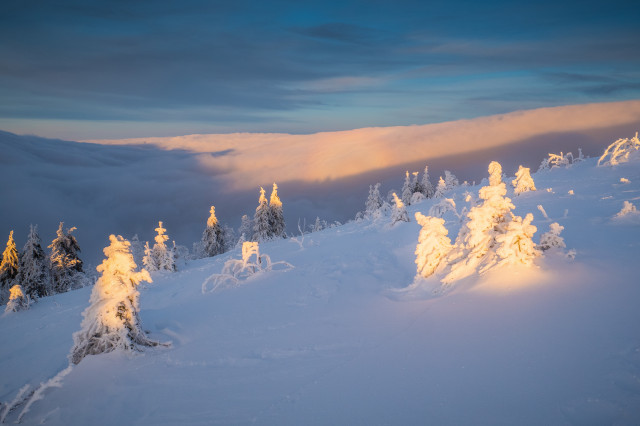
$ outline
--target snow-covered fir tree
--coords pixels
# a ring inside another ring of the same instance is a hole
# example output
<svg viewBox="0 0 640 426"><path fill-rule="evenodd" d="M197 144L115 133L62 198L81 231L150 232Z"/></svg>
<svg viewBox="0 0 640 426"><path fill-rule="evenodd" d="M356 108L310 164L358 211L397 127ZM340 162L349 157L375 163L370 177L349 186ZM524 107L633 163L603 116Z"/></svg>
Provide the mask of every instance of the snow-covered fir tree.
<svg viewBox="0 0 640 426"><path fill-rule="evenodd" d="M155 260L153 255L153 251L148 242L145 242L144 249L144 255L142 260L144 268L148 270L149 272L153 272L158 270L158 266Z"/></svg>
<svg viewBox="0 0 640 426"><path fill-rule="evenodd" d="M437 185L434 193L433 198L443 198L447 191L447 186L445 181L442 176L439 176L439 181Z"/></svg>
<svg viewBox="0 0 640 426"><path fill-rule="evenodd" d="M253 232L252 241L267 241L271 236L271 225L270 221L271 217L270 210L265 194L265 191L261 186L260 191L260 195L258 205L255 212L253 222Z"/></svg>
<svg viewBox="0 0 640 426"><path fill-rule="evenodd" d="M270 236L274 238L286 238L286 234L285 229L286 227L283 212L283 206L281 201L278 196L277 191L278 188L276 183L273 183L272 191L270 196L269 205Z"/></svg>
<svg viewBox="0 0 640 426"><path fill-rule="evenodd" d="M14 281L19 272L19 263L18 254L13 236L13 230L11 230L5 248L2 255L2 259L0 263L0 303L4 304L8 302L10 294L10 288L14 285Z"/></svg>
<svg viewBox="0 0 640 426"><path fill-rule="evenodd" d="M425 167L421 181L422 194L427 198L431 198L434 196L435 190L430 180L430 178L428 170L428 166L425 166Z"/></svg>
<svg viewBox="0 0 640 426"><path fill-rule="evenodd" d="M365 206L365 215L368 217L372 217L383 205L383 201L380 194L380 183L376 183L375 185L370 185L369 194Z"/></svg>
<svg viewBox="0 0 640 426"><path fill-rule="evenodd" d="M52 283L53 293L63 293L83 286L85 278L82 261L79 257L80 248L76 239L71 233L77 228L73 227L66 230L63 229L63 222L60 222L56 237L48 247L51 251L49 259L52 276Z"/></svg>
<svg viewBox="0 0 640 426"><path fill-rule="evenodd" d="M238 242L236 243L236 247L241 247L243 242L247 240L252 237L253 233L253 227L251 219L247 215L243 215L241 219L241 224L238 230Z"/></svg>
<svg viewBox="0 0 640 426"><path fill-rule="evenodd" d="M566 246L563 237L559 236L564 229L565 228L556 222L549 225L549 231L541 235L539 247L541 250L546 251L552 249L556 249L561 250L567 247Z"/></svg>
<svg viewBox="0 0 640 426"><path fill-rule="evenodd" d="M412 175L413 176L411 184L412 190L412 195L418 192L422 193L423 191L421 182L419 180L419 173L417 172L413 172Z"/></svg>
<svg viewBox="0 0 640 426"><path fill-rule="evenodd" d="M29 309L30 304L30 300L28 296L23 292L22 287L18 284L11 286L9 299L6 307L5 312L16 312Z"/></svg>
<svg viewBox="0 0 640 426"><path fill-rule="evenodd" d="M446 191L448 192L454 189L459 186L459 182L457 178L454 174L447 170L445 170L445 175L444 182L445 180Z"/></svg>
<svg viewBox="0 0 640 426"><path fill-rule="evenodd" d="M516 195L524 192L533 191L537 191L533 180L530 174L530 169L524 167L520 165L518 170L515 175L515 179L511 181L514 188L514 192Z"/></svg>
<svg viewBox="0 0 640 426"><path fill-rule="evenodd" d="M90 305L83 313L83 319L80 331L73 334L74 344L68 359L74 364L78 364L86 355L95 355L112 351L117 349L128 350L140 350L144 347L157 346L158 342L148 339L140 325L139 312L139 293L136 287L143 281L152 282L151 278L145 269L135 273L136 265L130 250L130 243L119 236L110 235L110 245L104 249L105 258L96 270L102 274L94 286L90 299Z"/></svg>
<svg viewBox="0 0 640 426"><path fill-rule="evenodd" d="M417 270L417 275L425 278L430 276L443 267L446 263L446 258L452 247L451 242L447 235L449 231L444 227L445 219L422 215L420 212L416 212L415 217L418 224L422 227L419 234L418 243L415 250Z"/></svg>
<svg viewBox="0 0 640 426"><path fill-rule="evenodd" d="M412 194L413 196L413 189L411 183L410 176L408 171L406 171L405 176L405 180L403 184L401 196L402 201L406 204L404 205L410 205L411 199Z"/></svg>
<svg viewBox="0 0 640 426"><path fill-rule="evenodd" d="M151 256L153 260L153 263L158 271L176 271L175 241L172 247L168 247L166 243L170 238L166 234L167 229L163 227L163 222L159 220L159 225L155 230L157 234L154 239L155 243L151 251Z"/></svg>
<svg viewBox="0 0 640 426"><path fill-rule="evenodd" d="M395 192L393 194L394 201L394 205L392 209L391 216L391 225L392 225L398 222L410 222L408 215L405 205Z"/></svg>
<svg viewBox="0 0 640 426"><path fill-rule="evenodd" d="M19 257L19 261L20 267L16 278L16 282L20 283L26 295L32 300L49 295L52 291L52 287L50 267L47 257L41 245L41 240L37 232L37 226L31 225L28 238Z"/></svg>
<svg viewBox="0 0 640 426"><path fill-rule="evenodd" d="M323 221L318 217L317 216L313 225L311 225L311 232L318 232L326 228L328 226L327 225L326 221Z"/></svg>
<svg viewBox="0 0 640 426"><path fill-rule="evenodd" d="M222 227L221 227L215 214L215 206L210 206L210 215L207 221L207 225L203 233L201 241L202 245L202 253L203 257L211 257L225 252L226 246L224 231Z"/></svg>

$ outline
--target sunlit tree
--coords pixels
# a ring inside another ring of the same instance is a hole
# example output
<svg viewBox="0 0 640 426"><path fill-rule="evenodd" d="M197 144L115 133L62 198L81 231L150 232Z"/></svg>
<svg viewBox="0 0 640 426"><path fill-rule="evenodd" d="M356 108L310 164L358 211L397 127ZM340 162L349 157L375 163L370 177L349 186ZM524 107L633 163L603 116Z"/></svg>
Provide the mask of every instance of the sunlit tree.
<svg viewBox="0 0 640 426"><path fill-rule="evenodd" d="M130 251L130 243L119 236L110 235L110 245L103 250L106 257L96 270L102 274L93 289L90 299L90 305L83 313L83 319L80 330L73 335L74 345L69 356L72 363L77 364L87 355L95 355L112 351L117 349L128 350L140 350L145 347L158 345L158 342L148 339L140 325L139 312L139 293L136 287L143 281L152 282L151 278L145 269L135 272L137 266Z"/></svg>
<svg viewBox="0 0 640 426"><path fill-rule="evenodd" d="M2 260L0 263L0 300L2 304L8 303L9 298L10 288L14 285L14 280L18 274L19 268L19 263L18 254L13 236L13 232L11 230L4 250L2 256Z"/></svg>

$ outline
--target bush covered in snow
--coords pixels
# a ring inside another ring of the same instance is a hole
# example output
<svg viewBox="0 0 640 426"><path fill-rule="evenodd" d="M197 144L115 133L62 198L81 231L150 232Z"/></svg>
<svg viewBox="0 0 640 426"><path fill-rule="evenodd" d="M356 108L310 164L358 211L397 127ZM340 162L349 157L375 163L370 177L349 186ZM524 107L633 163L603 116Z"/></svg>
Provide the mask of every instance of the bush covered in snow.
<svg viewBox="0 0 640 426"><path fill-rule="evenodd" d="M444 225L444 219L429 216L425 216L418 212L415 214L416 222L422 227L419 234L418 243L414 252L416 256L415 262L417 266L417 275L425 278L432 275L446 264L446 258L452 247L451 240L447 237L448 231Z"/></svg>
<svg viewBox="0 0 640 426"><path fill-rule="evenodd" d="M285 261L272 262L270 256L265 254L260 255L259 242L244 242L242 246L242 260L230 259L226 261L222 269L221 273L209 276L202 284L202 293L211 292L238 285L241 282L258 273L271 271L275 269L280 270L286 270L294 267Z"/></svg>
<svg viewBox="0 0 640 426"><path fill-rule="evenodd" d="M634 160L640 160L640 140L638 137L638 131L633 138L622 138L617 140L607 147L603 154L598 161L598 166L614 166L618 164Z"/></svg>
<svg viewBox="0 0 640 426"><path fill-rule="evenodd" d="M393 194L394 201L394 205L391 212L391 225L392 225L398 222L410 222L404 203L399 198L395 192Z"/></svg>
<svg viewBox="0 0 640 426"><path fill-rule="evenodd" d="M520 165L518 170L515 175L515 179L511 181L514 188L514 193L517 195L526 192L531 191L535 191L536 189L534 182L530 174L530 169L524 167Z"/></svg>

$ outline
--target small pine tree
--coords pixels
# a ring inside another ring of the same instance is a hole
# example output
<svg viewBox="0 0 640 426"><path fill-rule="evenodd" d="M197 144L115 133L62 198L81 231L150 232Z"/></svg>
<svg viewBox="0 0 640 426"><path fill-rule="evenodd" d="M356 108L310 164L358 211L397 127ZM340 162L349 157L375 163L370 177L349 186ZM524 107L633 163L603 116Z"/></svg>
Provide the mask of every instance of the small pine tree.
<svg viewBox="0 0 640 426"><path fill-rule="evenodd" d="M403 184L401 197L403 202L406 205L410 205L411 197L413 193L413 189L411 184L409 172L407 171L406 171L404 184Z"/></svg>
<svg viewBox="0 0 640 426"><path fill-rule="evenodd" d="M150 247L148 242L145 242L144 249L143 264L145 269L146 268L149 272L153 272L158 270L158 266L155 260L153 255L153 251Z"/></svg>
<svg viewBox="0 0 640 426"><path fill-rule="evenodd" d="M514 192L516 195L520 194L524 192L532 191L536 191L535 185L533 180L530 174L530 169L524 167L520 165L518 170L515 175L515 179L511 181L514 188Z"/></svg>
<svg viewBox="0 0 640 426"><path fill-rule="evenodd" d="M434 193L433 198L443 198L447 191L447 186L445 180L440 175L439 181L436 188Z"/></svg>
<svg viewBox="0 0 640 426"><path fill-rule="evenodd" d="M424 172L421 181L422 192L425 197L427 198L431 198L434 196L435 190L430 180L429 174L428 171L428 166L425 166Z"/></svg>
<svg viewBox="0 0 640 426"><path fill-rule="evenodd" d="M448 192L454 189L459 186L459 182L457 178L454 174L447 170L445 170L445 175L444 182L445 180L446 191Z"/></svg>
<svg viewBox="0 0 640 426"><path fill-rule="evenodd" d="M239 240L247 241L248 238L252 237L253 233L253 226L252 221L247 215L243 215L241 219L241 224L238 230ZM236 245L238 244L243 245L240 241Z"/></svg>
<svg viewBox="0 0 640 426"><path fill-rule="evenodd" d="M158 342L152 341L147 338L141 327L139 317L139 293L136 287L143 281L152 282L151 278L145 269L135 273L136 265L130 252L130 243L119 236L110 235L110 245L104 249L105 259L96 270L102 274L94 286L90 300L90 305L83 313L83 319L80 330L73 335L74 345L69 356L70 361L74 364L78 364L85 356L110 352L117 349L128 350L138 350L146 346L157 346Z"/></svg>
<svg viewBox="0 0 640 426"><path fill-rule="evenodd" d="M372 186L370 184L369 194L365 206L365 215L372 218L375 214L384 204L380 194L380 183L376 183L376 184Z"/></svg>
<svg viewBox="0 0 640 426"><path fill-rule="evenodd" d="M10 294L8 302L6 307L5 312L16 312L29 309L30 304L30 300L28 296L23 291L20 285L17 284L10 288Z"/></svg>
<svg viewBox="0 0 640 426"><path fill-rule="evenodd" d="M413 177L411 183L412 195L418 192L422 193L423 192L422 185L418 178L419 173L418 172L414 172L412 173Z"/></svg>
<svg viewBox="0 0 640 426"><path fill-rule="evenodd" d="M60 222L56 237L48 247L51 251L49 258L52 273L53 293L61 293L81 287L84 283L84 278L83 263L78 254L81 251L77 241L71 233L76 230L75 226L66 230L63 229L63 222Z"/></svg>
<svg viewBox="0 0 640 426"><path fill-rule="evenodd" d="M278 196L277 191L278 188L276 183L273 183L272 192L270 196L269 207L269 211L270 233L272 237L279 238L286 238L285 226L286 228L283 212L283 206L281 201Z"/></svg>
<svg viewBox="0 0 640 426"><path fill-rule="evenodd" d="M154 239L155 243L151 253L154 263L159 271L176 271L175 252L175 241L172 248L167 247L166 243L169 239L168 235L165 234L166 230L163 226L163 222L159 220L159 225L155 230L157 234Z"/></svg>
<svg viewBox="0 0 640 426"><path fill-rule="evenodd" d="M311 226L311 232L318 232L322 230L327 227L326 221L321 221L319 217L316 217L314 224L314 225Z"/></svg>
<svg viewBox="0 0 640 426"><path fill-rule="evenodd" d="M271 236L270 211L268 202L265 196L265 191L261 186L260 191L259 203L254 215L253 224L253 232L252 241L267 241Z"/></svg>
<svg viewBox="0 0 640 426"><path fill-rule="evenodd" d="M203 233L201 240L202 244L203 257L211 257L225 252L226 246L224 231L220 225L215 214L215 207L211 206L210 211L210 215L207 221L207 225Z"/></svg>
<svg viewBox="0 0 640 426"><path fill-rule="evenodd" d="M394 191L393 195L394 201L394 205L392 209L391 218L391 225L392 225L398 222L410 222L406 208L402 201Z"/></svg>
<svg viewBox="0 0 640 426"><path fill-rule="evenodd" d="M426 278L430 276L443 267L446 263L447 254L452 250L451 240L447 237L448 231L444 225L444 219L425 216L418 212L415 215L416 221L422 228L419 234L419 241L416 247L415 252L416 257L415 262L417 266L417 275Z"/></svg>
<svg viewBox="0 0 640 426"><path fill-rule="evenodd" d="M9 237L7 241L6 247L2 255L2 260L0 263L0 303L4 304L9 301L11 287L14 285L14 280L18 274L19 268L19 263L18 254L13 236L13 231L10 231Z"/></svg>
<svg viewBox="0 0 640 426"><path fill-rule="evenodd" d="M32 300L49 295L52 291L51 275L46 255L41 245L41 240L37 232L37 226L31 225L29 236L20 256L20 265L16 281L21 284L26 295Z"/></svg>

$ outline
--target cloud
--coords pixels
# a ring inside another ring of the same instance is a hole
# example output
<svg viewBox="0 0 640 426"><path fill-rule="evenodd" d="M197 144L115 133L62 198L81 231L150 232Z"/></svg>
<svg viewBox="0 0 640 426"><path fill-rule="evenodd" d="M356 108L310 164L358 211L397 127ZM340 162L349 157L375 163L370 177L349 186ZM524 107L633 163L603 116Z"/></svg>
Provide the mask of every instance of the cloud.
<svg viewBox="0 0 640 426"><path fill-rule="evenodd" d="M449 155L463 154L478 150L503 146L543 134L563 132L585 132L595 129L638 122L640 118L640 101L545 108L474 119L419 126L368 128L336 132L325 132L307 135L273 134L257 134L195 135L176 137L91 141L95 143L114 145L150 144L166 150L179 149L196 153L207 153L233 149L233 155L198 157L199 164L206 169L227 171L225 177L229 186L238 189L246 189L277 181L297 180L311 182L340 179L406 163Z"/></svg>

